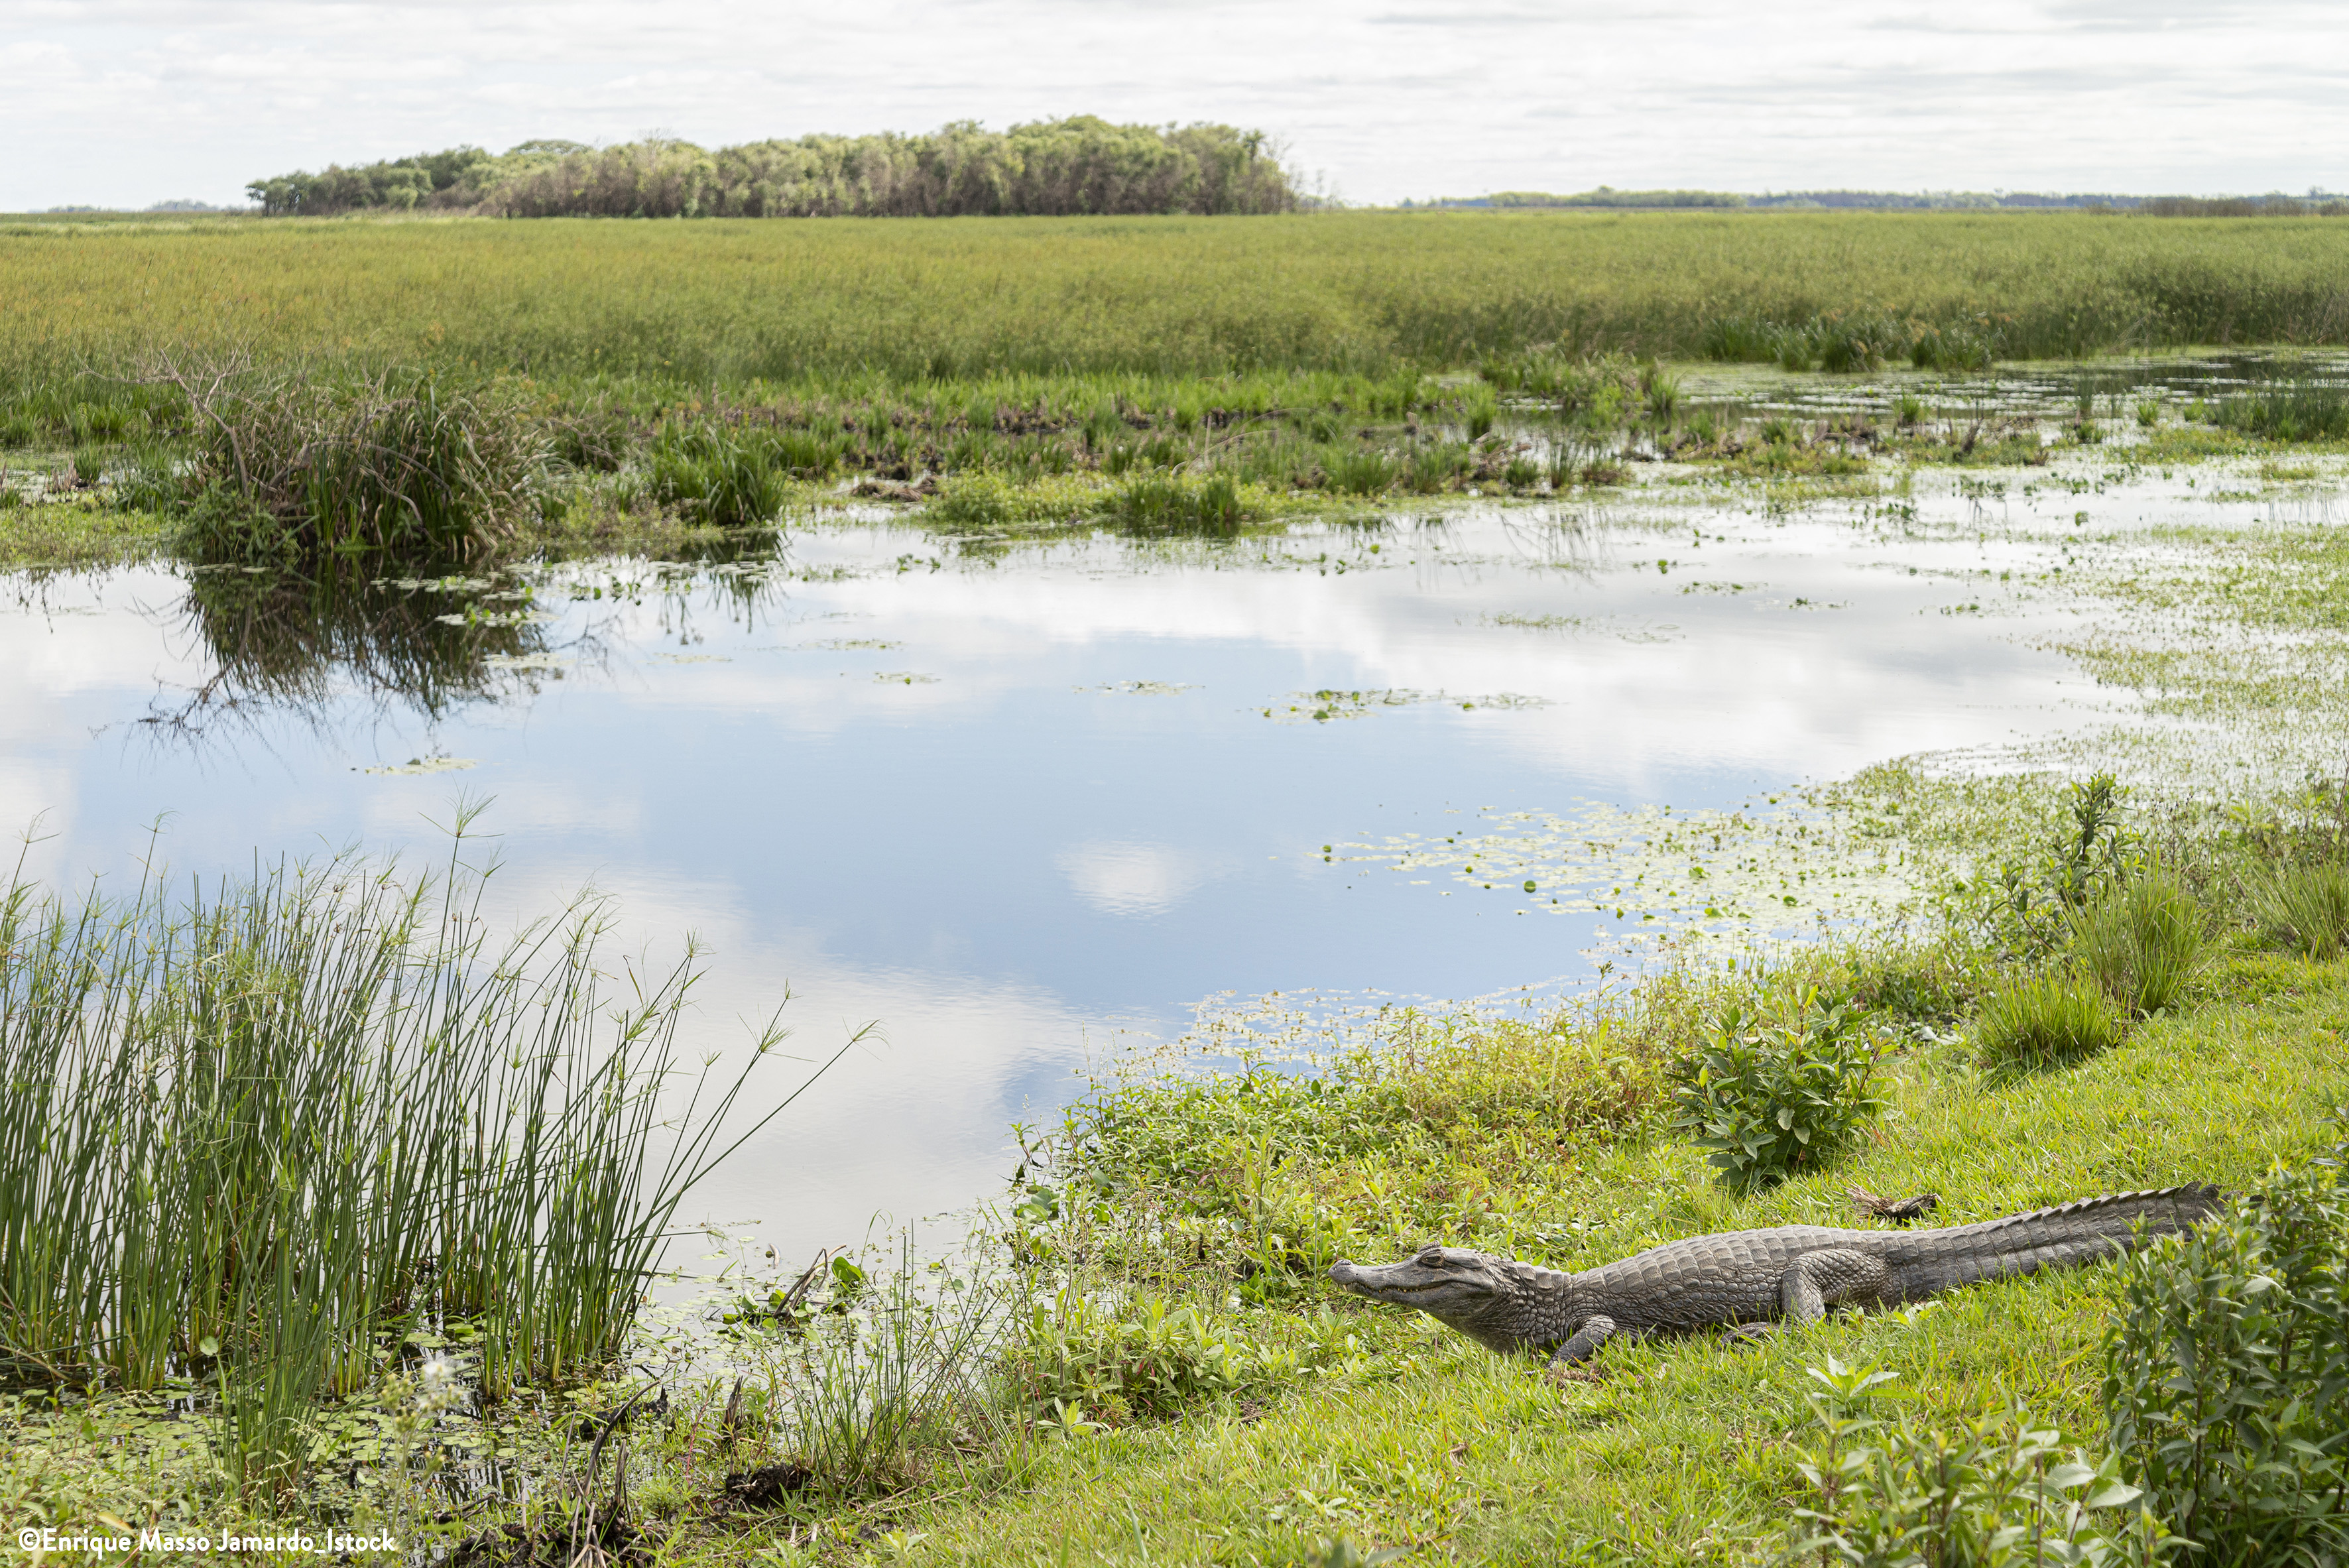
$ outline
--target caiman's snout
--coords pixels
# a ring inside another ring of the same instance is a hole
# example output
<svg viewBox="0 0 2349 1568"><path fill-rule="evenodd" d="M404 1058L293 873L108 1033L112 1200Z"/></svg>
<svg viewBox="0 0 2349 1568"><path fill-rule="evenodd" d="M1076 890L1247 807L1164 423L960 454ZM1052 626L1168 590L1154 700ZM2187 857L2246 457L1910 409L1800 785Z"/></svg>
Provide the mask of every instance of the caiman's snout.
<svg viewBox="0 0 2349 1568"><path fill-rule="evenodd" d="M1361 1280L1361 1271L1349 1260L1341 1259L1333 1264L1329 1272L1329 1277L1340 1287L1350 1290L1357 1289Z"/></svg>

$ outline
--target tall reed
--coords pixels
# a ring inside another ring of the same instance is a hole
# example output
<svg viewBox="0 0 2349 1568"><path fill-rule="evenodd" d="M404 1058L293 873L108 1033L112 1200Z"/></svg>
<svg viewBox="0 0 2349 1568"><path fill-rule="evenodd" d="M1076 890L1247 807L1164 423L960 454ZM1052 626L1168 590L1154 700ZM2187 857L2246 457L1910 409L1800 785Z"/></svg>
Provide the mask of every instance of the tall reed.
<svg viewBox="0 0 2349 1568"><path fill-rule="evenodd" d="M466 814L446 871L416 876L352 853L172 892L158 873L122 897L64 898L15 875L0 903L0 1071L13 1114L0 1124L0 1366L16 1379L154 1388L178 1372L219 1379L228 1469L249 1489L283 1494L301 1479L316 1398L355 1394L380 1376L410 1325L471 1318L484 1397L587 1377L617 1358L681 1199L725 1153L790 1103L788 1097L730 1140L729 1115L751 1070L782 1038L771 1022L732 1077L682 1073L676 1038L696 959L606 997L597 954L608 912L590 899L493 944L481 904L488 874L462 861Z"/></svg>

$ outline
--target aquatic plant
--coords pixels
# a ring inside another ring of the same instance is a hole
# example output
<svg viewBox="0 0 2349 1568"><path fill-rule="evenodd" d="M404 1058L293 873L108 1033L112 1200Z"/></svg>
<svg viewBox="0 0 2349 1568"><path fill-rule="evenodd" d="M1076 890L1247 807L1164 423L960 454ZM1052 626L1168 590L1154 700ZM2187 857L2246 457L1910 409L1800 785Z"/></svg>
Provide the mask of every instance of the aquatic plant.
<svg viewBox="0 0 2349 1568"><path fill-rule="evenodd" d="M604 910L589 902L492 944L479 903L485 879L454 851L443 874L417 876L356 856L278 866L173 895L158 872L125 896L66 899L16 877L0 902L0 1070L14 1112L0 1130L0 1365L14 1380L150 1389L191 1370L219 1390L223 1460L247 1491L283 1495L303 1477L317 1401L370 1387L419 1323L460 1324L482 1397L592 1377L618 1357L679 1202L744 1130L725 1124L748 1076L781 1038L770 1025L731 1077L681 1077L675 1030L695 975L693 956L611 998L600 980Z"/></svg>
<svg viewBox="0 0 2349 1568"><path fill-rule="evenodd" d="M542 512L550 446L545 427L512 390L493 384L449 382L429 370L406 367L353 378L324 378L299 371L257 367L248 354L212 361L159 353L148 359L148 377L181 393L198 433L195 459L182 486L188 542L200 558L233 560L278 556L304 559L370 552L412 561L460 562L491 552Z"/></svg>
<svg viewBox="0 0 2349 1568"><path fill-rule="evenodd" d="M1185 533L1225 536L1237 532L1242 523L1265 516L1266 501L1262 495L1252 495L1228 472L1216 472L1199 477L1172 472L1149 472L1107 493L1101 504L1102 513L1128 531L1142 533Z"/></svg>
<svg viewBox="0 0 2349 1568"><path fill-rule="evenodd" d="M2205 416L2211 424L2286 442L2339 438L2349 435L2349 387L2333 382L2292 377L2280 377L2245 392L2208 402Z"/></svg>
<svg viewBox="0 0 2349 1568"><path fill-rule="evenodd" d="M1919 326L1906 351L1939 367L2171 344L2343 342L2349 263L2323 225L2136 225L2075 213L1629 214L1595 221L1558 214L1338 212L1239 224L1195 218L984 219L932 227L852 218L827 224L704 225L196 223L169 233L128 227L65 243L38 233L0 234L0 254L23 303L0 337L0 422L20 412L57 431L82 403L137 425L172 419L169 400L114 385L158 341L217 354L242 344L268 364L296 357L509 366L545 385L583 381L676 401L756 380L839 394L878 382L901 389L995 375L1237 377L1289 369L1382 378L1553 350L1561 364L1608 351L1760 361L1776 357L1780 334L1835 313ZM1532 380L1504 393L1546 397Z"/></svg>

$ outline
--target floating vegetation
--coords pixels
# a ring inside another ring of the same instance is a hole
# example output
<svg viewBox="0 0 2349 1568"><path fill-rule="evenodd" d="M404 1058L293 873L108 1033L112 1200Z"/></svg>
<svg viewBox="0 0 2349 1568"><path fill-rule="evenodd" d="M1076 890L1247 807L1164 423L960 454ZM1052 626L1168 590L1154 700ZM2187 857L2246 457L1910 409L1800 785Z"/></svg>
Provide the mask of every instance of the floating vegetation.
<svg viewBox="0 0 2349 1568"><path fill-rule="evenodd" d="M923 684L936 684L941 677L923 673L905 671L885 671L875 673L872 677L874 682L884 684L900 684L909 686Z"/></svg>
<svg viewBox="0 0 2349 1568"><path fill-rule="evenodd" d="M427 758L412 758L404 763L372 766L357 770L371 776L425 776L471 769L479 765L476 759L449 757L430 757Z"/></svg>
<svg viewBox="0 0 2349 1568"><path fill-rule="evenodd" d="M1407 688L1378 688L1363 690L1324 689L1294 693L1286 706L1258 709L1263 717L1287 722L1323 722L1361 717L1382 709L1423 706L1445 706L1469 712L1479 708L1517 710L1550 706L1548 698L1523 694L1508 693L1466 696Z"/></svg>
<svg viewBox="0 0 2349 1568"><path fill-rule="evenodd" d="M1884 923L1914 903L1922 882L1949 874L1947 860L1920 861L1915 845L1888 834L1882 819L1851 810L1852 799L1790 795L1764 798L1731 810L1675 810L1668 807L1626 808L1591 802L1566 815L1533 810L1480 812L1475 825L1446 835L1406 834L1369 841L1334 841L1319 852L1322 860L1366 863L1422 882L1439 877L1464 889L1498 892L1530 911L1557 914L1597 913L1630 925L1749 937L1813 934L1828 926Z"/></svg>
<svg viewBox="0 0 2349 1568"><path fill-rule="evenodd" d="M653 661L671 665L686 665L731 662L730 655L702 654L655 652L647 656Z"/></svg>
<svg viewBox="0 0 2349 1568"><path fill-rule="evenodd" d="M1148 680L1130 680L1106 683L1090 686L1071 686L1071 690L1080 694L1101 693L1135 695L1173 695L1196 688L1195 683L1174 683Z"/></svg>
<svg viewBox="0 0 2349 1568"><path fill-rule="evenodd" d="M490 668L561 672L572 668L576 661L568 656L549 653L534 653L516 655L492 655L483 661Z"/></svg>

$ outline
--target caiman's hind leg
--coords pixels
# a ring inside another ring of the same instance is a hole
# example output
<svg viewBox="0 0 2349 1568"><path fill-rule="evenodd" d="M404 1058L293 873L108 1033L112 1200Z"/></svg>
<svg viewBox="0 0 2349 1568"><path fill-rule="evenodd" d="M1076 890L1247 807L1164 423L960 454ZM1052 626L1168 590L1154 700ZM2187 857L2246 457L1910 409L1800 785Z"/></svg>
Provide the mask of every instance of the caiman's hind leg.
<svg viewBox="0 0 2349 1568"><path fill-rule="evenodd" d="M1812 1323L1824 1318L1827 1306L1877 1298L1889 1282L1889 1270L1881 1258L1850 1249L1827 1249L1803 1253L1784 1274L1780 1288L1781 1320L1795 1323ZM1766 1336L1776 1326L1769 1322L1738 1325L1729 1336L1733 1342L1750 1342Z"/></svg>

